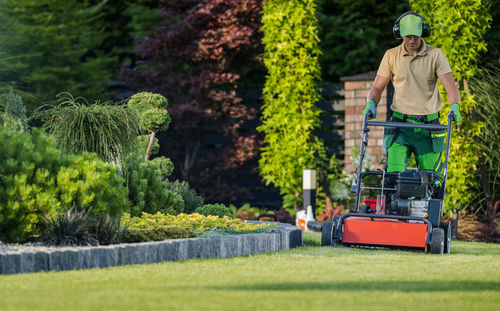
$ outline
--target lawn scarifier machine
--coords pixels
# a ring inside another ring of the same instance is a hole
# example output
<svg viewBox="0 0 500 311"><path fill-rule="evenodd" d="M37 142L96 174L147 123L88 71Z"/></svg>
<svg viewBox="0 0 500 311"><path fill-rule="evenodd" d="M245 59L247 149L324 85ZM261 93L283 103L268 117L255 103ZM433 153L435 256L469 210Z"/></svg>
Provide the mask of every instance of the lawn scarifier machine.
<svg viewBox="0 0 500 311"><path fill-rule="evenodd" d="M356 193L355 210L341 216L334 216L333 220L325 222L322 227L322 246L333 246L337 244L351 246L388 247L421 250L436 254L450 253L451 244L451 230L449 222L441 222L445 197L452 122L455 116L452 111L448 116L448 125L432 124L418 124L403 122L390 122L368 121L366 114L363 123L362 138L359 163L357 171L357 176L352 185L351 192ZM446 130L447 134L443 177L431 170L422 170L409 168L400 173L388 172L384 170L362 172L363 162L368 141L369 126L383 126L399 128L418 128L432 130ZM359 210L361 189L373 189L381 191L381 198L386 195L385 208L376 209L366 204ZM363 178L374 174L381 179L382 187L369 187L364 185Z"/></svg>

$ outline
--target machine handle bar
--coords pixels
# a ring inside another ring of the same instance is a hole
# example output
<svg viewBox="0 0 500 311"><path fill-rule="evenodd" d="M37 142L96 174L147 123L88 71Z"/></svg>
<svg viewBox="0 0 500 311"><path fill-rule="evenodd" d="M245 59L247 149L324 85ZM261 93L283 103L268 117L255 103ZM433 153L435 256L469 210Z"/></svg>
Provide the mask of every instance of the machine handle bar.
<svg viewBox="0 0 500 311"><path fill-rule="evenodd" d="M367 125L370 126L386 126L390 127L407 128L417 128L435 130L446 130L449 128L448 125L434 124L418 124L403 122L391 122L371 121L367 121Z"/></svg>

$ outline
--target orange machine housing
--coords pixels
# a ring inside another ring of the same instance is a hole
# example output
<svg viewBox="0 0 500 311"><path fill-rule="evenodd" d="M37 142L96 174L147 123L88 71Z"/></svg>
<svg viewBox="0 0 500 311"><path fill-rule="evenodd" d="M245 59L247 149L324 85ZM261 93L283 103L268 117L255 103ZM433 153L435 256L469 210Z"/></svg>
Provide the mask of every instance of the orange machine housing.
<svg viewBox="0 0 500 311"><path fill-rule="evenodd" d="M427 249L426 239L428 232L428 224L424 223L402 221L397 219L383 218L358 217L354 216L343 219L343 230L342 243L365 245L390 246L422 248Z"/></svg>

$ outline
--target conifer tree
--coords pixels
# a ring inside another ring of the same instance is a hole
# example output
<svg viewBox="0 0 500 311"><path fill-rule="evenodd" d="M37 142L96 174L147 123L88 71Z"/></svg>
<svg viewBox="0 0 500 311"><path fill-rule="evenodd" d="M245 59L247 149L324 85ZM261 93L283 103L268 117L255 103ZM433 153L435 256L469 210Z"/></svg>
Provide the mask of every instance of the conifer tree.
<svg viewBox="0 0 500 311"><path fill-rule="evenodd" d="M0 61L0 82L5 83L34 96L25 96L29 101L29 111L41 102L54 100L55 96L62 92L68 92L80 94L92 102L96 99L106 100L106 89L108 85L108 80L112 75L111 65L115 59L107 55L103 55L99 50L100 44L105 40L106 36L100 29L100 11L105 1L101 1L99 5L89 5L87 1L45 0L30 1L26 0L0 0L0 44L1 48Z"/></svg>

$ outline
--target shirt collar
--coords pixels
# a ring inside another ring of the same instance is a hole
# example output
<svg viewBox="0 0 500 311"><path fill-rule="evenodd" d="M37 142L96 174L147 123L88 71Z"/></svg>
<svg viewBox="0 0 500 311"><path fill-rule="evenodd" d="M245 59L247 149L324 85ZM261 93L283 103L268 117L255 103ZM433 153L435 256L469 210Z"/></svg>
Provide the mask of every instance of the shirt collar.
<svg viewBox="0 0 500 311"><path fill-rule="evenodd" d="M421 47L417 55L424 56L427 54L427 46L422 38L422 42ZM409 52L406 51L404 44L404 41L401 45L401 49L403 54L403 56L410 55Z"/></svg>

